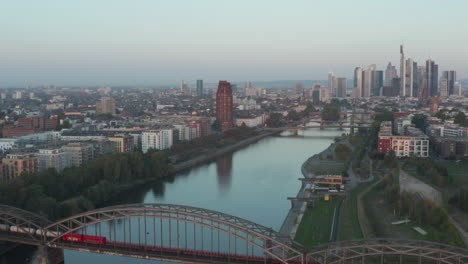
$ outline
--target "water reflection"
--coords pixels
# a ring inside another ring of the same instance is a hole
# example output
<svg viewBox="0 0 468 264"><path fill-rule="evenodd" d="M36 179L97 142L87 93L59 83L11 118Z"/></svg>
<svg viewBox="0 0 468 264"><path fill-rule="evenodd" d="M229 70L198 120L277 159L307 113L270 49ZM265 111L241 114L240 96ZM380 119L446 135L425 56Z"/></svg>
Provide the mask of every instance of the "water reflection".
<svg viewBox="0 0 468 264"><path fill-rule="evenodd" d="M230 190L231 186L232 175L233 159L233 153L227 153L227 154L219 158L216 162L216 169L218 182L219 186L222 191L226 191Z"/></svg>

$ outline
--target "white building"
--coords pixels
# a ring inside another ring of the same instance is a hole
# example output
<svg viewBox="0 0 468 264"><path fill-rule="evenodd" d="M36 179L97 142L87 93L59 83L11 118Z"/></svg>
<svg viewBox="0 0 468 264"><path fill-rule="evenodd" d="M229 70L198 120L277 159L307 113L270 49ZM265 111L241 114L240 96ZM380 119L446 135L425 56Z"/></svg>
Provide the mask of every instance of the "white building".
<svg viewBox="0 0 468 264"><path fill-rule="evenodd" d="M3 152L12 149L17 139L13 138L0 138L0 152Z"/></svg>
<svg viewBox="0 0 468 264"><path fill-rule="evenodd" d="M445 78L440 78L439 83L440 96L445 97L449 95L448 86L448 80Z"/></svg>
<svg viewBox="0 0 468 264"><path fill-rule="evenodd" d="M59 172L68 167L72 167L72 153L58 149L39 149L39 153L35 154L38 158L39 166L39 172L48 168L55 168Z"/></svg>
<svg viewBox="0 0 468 264"><path fill-rule="evenodd" d="M142 133L142 149L143 153L145 153L150 149L160 149L158 150L166 149L170 149L173 144L173 130L171 129L162 129L160 130L154 130L146 131Z"/></svg>
<svg viewBox="0 0 468 264"><path fill-rule="evenodd" d="M241 124L245 124L248 127L252 127L263 126L265 122L265 115L263 114L259 115L253 116L238 118L236 118L236 125L239 127L243 125Z"/></svg>
<svg viewBox="0 0 468 264"><path fill-rule="evenodd" d="M391 136L392 144L392 148L395 153L396 157L408 157L412 156L419 157L429 157L429 141L428 137L424 135L418 136Z"/></svg>
<svg viewBox="0 0 468 264"><path fill-rule="evenodd" d="M405 130L406 127L411 125L412 124L411 117L413 116L406 116L408 117L403 117L399 118L394 121L394 129L397 134L402 135L404 134Z"/></svg>

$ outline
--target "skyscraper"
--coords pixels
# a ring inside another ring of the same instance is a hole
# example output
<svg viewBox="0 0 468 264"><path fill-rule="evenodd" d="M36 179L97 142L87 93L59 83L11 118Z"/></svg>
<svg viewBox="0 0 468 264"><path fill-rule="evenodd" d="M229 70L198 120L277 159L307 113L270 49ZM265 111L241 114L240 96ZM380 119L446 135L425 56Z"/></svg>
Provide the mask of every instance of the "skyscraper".
<svg viewBox="0 0 468 264"><path fill-rule="evenodd" d="M333 72L330 72L328 76L328 85L331 96L336 96L336 80Z"/></svg>
<svg viewBox="0 0 468 264"><path fill-rule="evenodd" d="M418 86L417 84L418 89L416 97L420 98L421 99L424 92L427 94L427 91L422 91L424 86L426 89L427 90L427 84L428 83L424 84L426 79L426 70L425 66L418 66L417 69L417 76Z"/></svg>
<svg viewBox="0 0 468 264"><path fill-rule="evenodd" d="M180 84L180 91L182 95L190 95L190 89L189 89L187 84L184 84L186 83L182 80Z"/></svg>
<svg viewBox="0 0 468 264"><path fill-rule="evenodd" d="M216 118L220 125L221 131L225 131L231 129L233 124L233 99L231 85L228 81L219 81L218 89L216 95Z"/></svg>
<svg viewBox="0 0 468 264"><path fill-rule="evenodd" d="M406 62L404 53L403 49L403 45L400 45L400 94L401 96L405 96L406 92L406 77L405 79L406 71Z"/></svg>
<svg viewBox="0 0 468 264"><path fill-rule="evenodd" d="M375 87L375 83L374 78L376 77L375 73L376 65L374 64L370 65L369 65L368 69L364 71L363 72L363 79L362 77L363 86L362 97L368 97L372 96L373 92L373 88Z"/></svg>
<svg viewBox="0 0 468 264"><path fill-rule="evenodd" d="M430 97L438 95L438 66L434 61L430 59L426 61L426 80L427 84L428 96Z"/></svg>
<svg viewBox="0 0 468 264"><path fill-rule="evenodd" d="M356 67L354 71L354 96L355 98L359 98L362 97L363 79L362 81L363 73L362 68L358 67Z"/></svg>
<svg viewBox="0 0 468 264"><path fill-rule="evenodd" d="M448 90L448 95L453 95L457 94L457 91L455 90L456 76L456 71L450 70L452 71L443 71L442 74L442 78L444 78L447 80Z"/></svg>
<svg viewBox="0 0 468 264"><path fill-rule="evenodd" d="M203 80L197 80L196 83L196 87L197 95L198 97L202 97L204 96L203 87Z"/></svg>
<svg viewBox="0 0 468 264"><path fill-rule="evenodd" d="M439 84L440 92L440 96L444 96L445 97L449 95L448 82L447 78L443 77L441 78L440 79Z"/></svg>
<svg viewBox="0 0 468 264"><path fill-rule="evenodd" d="M371 96L381 96L384 82L383 75L383 71L379 70L374 70L372 73L372 79Z"/></svg>
<svg viewBox="0 0 468 264"><path fill-rule="evenodd" d="M392 83L393 78L397 78L398 77L396 67L392 65L391 66L391 62L389 62L386 69L385 74L385 86L389 87L393 84Z"/></svg>
<svg viewBox="0 0 468 264"><path fill-rule="evenodd" d="M412 90L411 97L413 97L417 98L419 95L419 70L418 66L416 62L413 62L412 70L413 74L412 83Z"/></svg>
<svg viewBox="0 0 468 264"><path fill-rule="evenodd" d="M408 58L405 62L405 69L404 74L403 81L405 85L403 88L403 91L401 95L407 97L412 97L413 93L413 82L414 76L413 65L414 67L413 60L410 58Z"/></svg>
<svg viewBox="0 0 468 264"><path fill-rule="evenodd" d="M337 78L336 81L336 93L337 91L336 97L346 97L347 82L346 78Z"/></svg>

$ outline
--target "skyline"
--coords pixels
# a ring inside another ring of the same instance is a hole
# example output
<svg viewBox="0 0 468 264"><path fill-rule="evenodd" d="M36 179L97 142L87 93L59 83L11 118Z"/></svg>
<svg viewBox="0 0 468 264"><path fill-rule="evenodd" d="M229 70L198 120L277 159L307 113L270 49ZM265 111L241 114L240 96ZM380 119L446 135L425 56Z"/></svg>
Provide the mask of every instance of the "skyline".
<svg viewBox="0 0 468 264"><path fill-rule="evenodd" d="M325 80L330 70L340 77L352 78L354 67L376 64L379 69L384 69L388 62L399 67L399 45L403 43L406 56L421 64L430 58L439 64L439 70L456 70L460 80L468 77L468 53L464 52L464 47L468 46L468 38L461 35L461 28L467 28L468 22L462 16L468 5L465 1L452 1L448 4L435 1L396 1L387 7L368 0L350 2L317 3L298 1L293 4L267 1L241 1L222 3L213 0L201 1L140 1L138 6L129 1L95 1L86 0L73 3L53 0L37 2L0 2L0 30L3 40L0 56L1 87L49 85L167 85L183 80L203 79L209 82L225 79L235 82L250 80ZM206 9L217 12L206 13Z"/></svg>

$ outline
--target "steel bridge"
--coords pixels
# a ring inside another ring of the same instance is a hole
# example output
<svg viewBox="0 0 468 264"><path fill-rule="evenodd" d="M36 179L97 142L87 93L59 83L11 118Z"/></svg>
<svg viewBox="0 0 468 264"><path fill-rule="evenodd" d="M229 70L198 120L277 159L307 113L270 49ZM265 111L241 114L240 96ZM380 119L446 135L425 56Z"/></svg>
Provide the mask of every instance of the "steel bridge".
<svg viewBox="0 0 468 264"><path fill-rule="evenodd" d="M97 209L66 218L55 223L33 213L9 206L0 205L0 240L52 248L76 250L113 255L185 263L293 263L297 264L316 263L343 263L357 261L363 263L368 260L372 262L388 263L389 259L399 263L411 260L416 263L438 263L457 264L468 263L468 250L447 245L423 241L388 239L372 239L336 242L308 249L288 237L284 237L275 230L238 217L210 210L187 206L167 204L128 204ZM98 243L94 240L75 240L65 239L71 236L106 238Z"/></svg>
<svg viewBox="0 0 468 264"><path fill-rule="evenodd" d="M345 128L352 128L350 129L359 128L369 128L372 122L368 121L339 120L335 121L330 121L319 119L310 119L303 122L302 126L291 126L283 127L265 128L265 130L276 131L292 131L296 132L299 130L304 130L318 128L323 131L326 128L335 128L341 130ZM306 123L317 123L317 125L306 125Z"/></svg>

